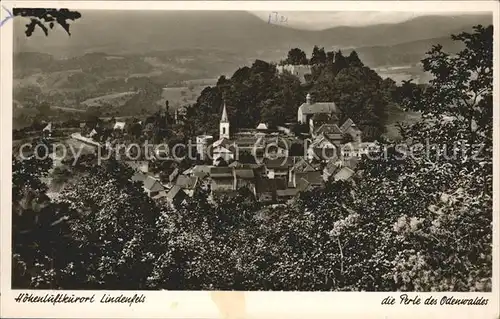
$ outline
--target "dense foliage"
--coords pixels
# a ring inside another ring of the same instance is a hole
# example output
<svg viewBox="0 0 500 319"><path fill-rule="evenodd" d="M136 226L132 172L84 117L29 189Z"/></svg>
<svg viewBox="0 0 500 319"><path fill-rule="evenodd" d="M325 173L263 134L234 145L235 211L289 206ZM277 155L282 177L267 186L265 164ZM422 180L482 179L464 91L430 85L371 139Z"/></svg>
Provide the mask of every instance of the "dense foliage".
<svg viewBox="0 0 500 319"><path fill-rule="evenodd" d="M477 26L472 34L464 33L453 38L466 44L464 50L457 55L448 55L437 45L423 61L423 67L435 77L427 88L405 82L401 102L405 107L422 113L422 120L415 124L401 127L405 147L386 143L370 157L362 160L359 173L353 182L331 182L323 188L303 193L293 203L277 207L264 207L243 195L210 203L203 188L176 210L150 200L137 184L130 182L131 171L114 161L92 169L84 176L68 184L58 199L48 201L42 180L46 175L51 163L40 164L31 160L13 163L13 286L17 288L195 289L284 290L451 291L491 291L492 261L492 27ZM196 117L195 127L218 113L224 95L231 114L237 114L239 126L253 125L264 116L264 105L288 105L287 98L298 103L303 93L283 90L299 83L291 78L278 76L271 65L259 60L249 68L241 68L229 79L221 78L216 87L205 89L196 105L206 110L204 119ZM310 84L318 94L331 94L326 84L342 88L342 93L332 93L349 116L355 117L370 110L374 119L383 119L383 106L392 90L385 90L390 84L379 79L352 54L346 58L337 53L335 63L326 63Z"/></svg>
<svg viewBox="0 0 500 319"><path fill-rule="evenodd" d="M70 36L70 25L67 20L73 21L81 18L81 14L76 11L71 11L67 9L39 8L13 8L13 16L17 16L29 18L30 22L26 26L25 34L29 37L32 35L36 27L39 27L47 37L49 30L53 28L56 24L60 25Z"/></svg>
<svg viewBox="0 0 500 319"><path fill-rule="evenodd" d="M304 103L306 94L311 93L317 102L335 102L341 113L341 120L352 118L363 131L365 139L378 139L385 131L388 109L396 107L399 101L399 89L393 81L383 79L373 70L363 65L355 51L345 58L341 51L325 53L324 49L315 46L310 60L307 60L304 52L296 48L289 51L287 59L281 64L311 64L312 72L307 83L303 83L295 76L287 72L279 73L274 65L257 59L250 67L239 68L229 80L222 76L214 87L207 87L201 93L196 103L189 108L187 125L190 132L217 134L217 124L221 114L223 99L226 104L231 123L238 128L254 128L261 122L274 126L296 121L296 116L299 106Z"/></svg>

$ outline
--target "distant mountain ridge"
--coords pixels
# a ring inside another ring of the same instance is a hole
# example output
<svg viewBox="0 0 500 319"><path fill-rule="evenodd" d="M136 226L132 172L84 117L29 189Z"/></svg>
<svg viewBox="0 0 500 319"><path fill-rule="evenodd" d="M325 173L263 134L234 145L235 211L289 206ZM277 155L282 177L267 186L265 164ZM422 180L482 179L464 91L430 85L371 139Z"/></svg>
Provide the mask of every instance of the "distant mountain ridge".
<svg viewBox="0 0 500 319"><path fill-rule="evenodd" d="M39 30L30 38L24 36L24 22L20 19L15 22L15 52L32 51L50 54L59 57L69 57L91 52L104 52L110 54L139 54L154 51L162 51L176 49L216 49L246 56L264 54L269 58L282 57L284 52L293 47L300 47L309 54L314 45L324 46L328 50L336 48L386 46L426 39L446 36L468 30L474 25L481 24L485 25L493 23L491 14L483 14L448 16L421 16L405 22L393 24L383 24L359 27L337 27L319 31L293 29L277 25L269 24L249 13L241 11L175 11L81 11L83 17L71 25L71 38L60 29L47 37Z"/></svg>

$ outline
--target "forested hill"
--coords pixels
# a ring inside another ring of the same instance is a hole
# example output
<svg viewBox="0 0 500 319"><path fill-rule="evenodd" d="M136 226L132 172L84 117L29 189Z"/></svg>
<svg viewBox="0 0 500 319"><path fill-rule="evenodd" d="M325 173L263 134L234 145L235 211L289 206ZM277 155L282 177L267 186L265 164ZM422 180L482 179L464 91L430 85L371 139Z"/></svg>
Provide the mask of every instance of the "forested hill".
<svg viewBox="0 0 500 319"><path fill-rule="evenodd" d="M229 78L221 76L215 86L204 89L195 104L188 108L188 136L205 132L216 134L218 121L222 106L222 99L224 95L231 123L238 128L255 128L261 121L271 126L282 125L288 122L295 122L298 107L304 102L307 92L312 93L316 101L334 101L341 112L341 121L350 118L355 121L362 130L366 139L370 140L379 138L384 134L388 116L391 110L398 109L400 86L390 79L382 79L375 71L364 65L354 50L347 57L340 51L326 53L323 49L315 47L314 52L308 62L312 62L312 73L305 84L301 84L298 78L288 73L279 74L276 70L275 65L261 60L256 60L252 65L240 68ZM299 58L294 60L294 53L306 57L302 50L295 48L289 52L286 63L302 62Z"/></svg>

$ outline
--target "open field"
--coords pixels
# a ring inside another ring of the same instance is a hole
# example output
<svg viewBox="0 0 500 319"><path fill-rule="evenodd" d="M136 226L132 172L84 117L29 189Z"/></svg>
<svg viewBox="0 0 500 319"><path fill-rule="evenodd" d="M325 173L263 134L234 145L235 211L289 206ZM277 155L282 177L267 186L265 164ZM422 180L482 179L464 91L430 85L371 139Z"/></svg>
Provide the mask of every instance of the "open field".
<svg viewBox="0 0 500 319"><path fill-rule="evenodd" d="M202 86L194 86L186 87L188 86L180 87L172 87L164 88L162 94L162 99L157 103L164 105L165 101L168 100L171 106L175 109L183 105L190 104L194 104L201 92L207 85Z"/></svg>
<svg viewBox="0 0 500 319"><path fill-rule="evenodd" d="M373 69L383 78L390 78L396 82L397 84L401 84L404 80L408 80L413 79L413 82L418 84L421 83L427 83L431 80L431 76L427 73L423 71L421 66L402 65L404 66L381 67Z"/></svg>
<svg viewBox="0 0 500 319"><path fill-rule="evenodd" d="M123 106L128 100L134 96L138 92L132 91L127 92L115 93L97 97L86 100L81 103L83 105L87 107L98 107L108 105L115 107Z"/></svg>
<svg viewBox="0 0 500 319"><path fill-rule="evenodd" d="M217 83L218 79L216 78L209 78L205 79L199 79L187 80L183 81L187 86L191 85L198 86L204 86L202 87L209 86L215 86Z"/></svg>

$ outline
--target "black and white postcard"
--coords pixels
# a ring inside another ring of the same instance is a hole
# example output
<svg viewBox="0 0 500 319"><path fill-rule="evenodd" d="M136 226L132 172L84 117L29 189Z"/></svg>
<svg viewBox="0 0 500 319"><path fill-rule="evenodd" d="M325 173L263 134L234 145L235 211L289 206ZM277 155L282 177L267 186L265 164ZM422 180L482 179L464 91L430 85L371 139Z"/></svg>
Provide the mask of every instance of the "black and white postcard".
<svg viewBox="0 0 500 319"><path fill-rule="evenodd" d="M498 3L493 1L254 2L4 1L1 7L1 309L2 317L239 318L369 318L499 318L498 173L499 120L498 71Z"/></svg>

